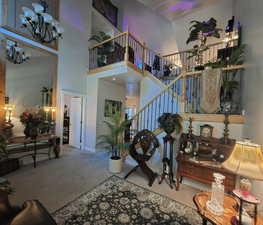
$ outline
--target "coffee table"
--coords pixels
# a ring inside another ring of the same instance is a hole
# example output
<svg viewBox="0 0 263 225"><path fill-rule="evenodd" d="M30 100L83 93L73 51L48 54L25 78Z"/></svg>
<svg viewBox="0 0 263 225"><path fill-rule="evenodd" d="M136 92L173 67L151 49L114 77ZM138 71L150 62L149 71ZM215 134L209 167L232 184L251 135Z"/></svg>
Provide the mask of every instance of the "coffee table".
<svg viewBox="0 0 263 225"><path fill-rule="evenodd" d="M207 225L207 221L211 222L212 224L221 225L231 225L231 218L238 215L238 213L236 209L237 201L233 196L225 194L224 199L224 214L220 216L216 216L206 209L206 202L211 199L211 192L203 192L196 194L193 199L194 202L197 208L198 214L202 217L203 221L203 225ZM263 225L263 218L257 216L257 224L255 225Z"/></svg>

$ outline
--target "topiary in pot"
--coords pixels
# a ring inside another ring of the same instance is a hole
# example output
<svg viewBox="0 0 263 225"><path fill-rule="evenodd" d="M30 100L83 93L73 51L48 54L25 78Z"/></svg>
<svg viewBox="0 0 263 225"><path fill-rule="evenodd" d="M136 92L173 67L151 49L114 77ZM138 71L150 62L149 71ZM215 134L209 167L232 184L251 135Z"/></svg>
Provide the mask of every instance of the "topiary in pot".
<svg viewBox="0 0 263 225"><path fill-rule="evenodd" d="M177 134L181 132L183 127L182 124L183 119L182 118L179 114L165 113L163 115L158 118L159 127L164 130L167 134L172 134L175 130Z"/></svg>

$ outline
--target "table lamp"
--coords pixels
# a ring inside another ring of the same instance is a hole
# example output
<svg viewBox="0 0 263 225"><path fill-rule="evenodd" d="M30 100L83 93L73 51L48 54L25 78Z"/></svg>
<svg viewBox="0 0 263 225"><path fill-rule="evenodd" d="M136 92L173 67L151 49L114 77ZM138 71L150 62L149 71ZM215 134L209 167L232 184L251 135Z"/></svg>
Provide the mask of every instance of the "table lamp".
<svg viewBox="0 0 263 225"><path fill-rule="evenodd" d="M237 142L230 156L222 165L224 168L236 174L249 179L263 180L263 154L261 150L261 146L250 142L249 139L241 142ZM257 205L260 201L254 196L248 192L250 190L235 190L234 193L240 200L239 220L239 224L242 224L242 206L243 201L254 204L255 206L255 222L256 224L257 210ZM239 193L238 197L235 193ZM246 179L245 183L249 182ZM245 197L250 197L248 198Z"/></svg>
<svg viewBox="0 0 263 225"><path fill-rule="evenodd" d="M4 105L4 109L6 112L6 121L10 123L11 123L12 112L14 111L15 107L15 105L7 104Z"/></svg>

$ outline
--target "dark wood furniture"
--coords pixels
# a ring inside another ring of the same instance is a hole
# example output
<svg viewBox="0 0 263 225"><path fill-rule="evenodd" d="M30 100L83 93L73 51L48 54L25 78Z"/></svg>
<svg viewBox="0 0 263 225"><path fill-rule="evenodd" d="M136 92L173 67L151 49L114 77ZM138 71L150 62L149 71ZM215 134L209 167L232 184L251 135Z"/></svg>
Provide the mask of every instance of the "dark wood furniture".
<svg viewBox="0 0 263 225"><path fill-rule="evenodd" d="M129 152L131 156L138 164L138 165L133 168L125 177L124 179L126 179L134 172L139 168L141 168L142 172L146 175L149 181L148 185L151 187L154 182L157 176L157 174L152 171L151 168L148 167L147 163L151 158L159 146L159 141L151 131L145 129L137 133L131 145L130 144L130 148Z"/></svg>
<svg viewBox="0 0 263 225"><path fill-rule="evenodd" d="M69 140L70 128L70 117L66 116L64 116L63 125L63 144L69 144Z"/></svg>
<svg viewBox="0 0 263 225"><path fill-rule="evenodd" d="M204 184L211 185L214 180L213 173L217 172L225 176L224 184L225 186L225 191L227 192L231 192L235 187L236 179L236 175L222 168L220 164L217 164L213 162L205 161L195 161L191 160L192 157L180 154L177 159L178 163L177 174L176 179L177 177L177 188L175 189L179 190L180 183L182 182L183 177L199 182Z"/></svg>
<svg viewBox="0 0 263 225"><path fill-rule="evenodd" d="M207 225L208 221L216 225L232 225L231 222L231 218L238 215L238 213L236 209L237 201L233 196L225 194L224 199L224 214L220 216L217 216L208 211L206 207L206 202L211 199L211 193L209 192L202 192L197 194L196 194L193 199L194 202L197 208L197 211L202 218L203 220L203 225ZM263 218L257 216L257 221L256 225L262 225L263 223Z"/></svg>
<svg viewBox="0 0 263 225"><path fill-rule="evenodd" d="M160 184L165 180L168 185L169 185L171 189L176 188L176 183L174 179L174 168L173 164L174 156L174 145L175 139L171 134L167 134L163 139L164 146L163 148L164 150L162 164L163 162L163 170L159 184Z"/></svg>
<svg viewBox="0 0 263 225"><path fill-rule="evenodd" d="M33 140L29 138L21 137L16 137L10 140L7 146L9 156L19 153L25 153L20 158L31 156L33 159L34 163L34 167L36 167L36 160L38 155L48 155L49 159L51 159L51 151L53 150L54 153L56 158L59 158L60 150L60 138L54 135L48 135L46 136L39 136L35 139Z"/></svg>
<svg viewBox="0 0 263 225"><path fill-rule="evenodd" d="M225 189L226 192L231 192L235 187L236 179L236 175L222 168L221 164L224 160L228 158L229 154L231 153L234 146L235 142L234 140L230 140L230 144L223 144L221 140L213 137L209 138L205 138L200 136L193 135L190 137L184 134L180 141L180 152L183 152L182 146L187 146L183 143L191 138L198 142L198 150L195 154L196 156L189 155L181 153L177 157L177 161L178 165L177 170L177 190L179 190L180 183L182 182L183 177L199 182L204 184L211 185L214 180L213 173L217 172L222 174L226 177L224 181Z"/></svg>

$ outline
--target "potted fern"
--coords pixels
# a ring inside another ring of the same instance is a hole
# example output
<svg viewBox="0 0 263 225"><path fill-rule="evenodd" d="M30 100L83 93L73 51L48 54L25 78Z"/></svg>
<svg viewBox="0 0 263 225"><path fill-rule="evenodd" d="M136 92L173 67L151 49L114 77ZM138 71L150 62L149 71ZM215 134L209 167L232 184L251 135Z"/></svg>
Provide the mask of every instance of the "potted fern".
<svg viewBox="0 0 263 225"><path fill-rule="evenodd" d="M116 112L115 114L111 115L107 121L104 121L109 131L109 134L99 136L97 145L102 147L108 149L111 154L111 156L109 160L109 171L113 173L119 173L122 171L122 167L123 161L121 157L122 152L126 152L127 146L128 145L124 143L124 132L127 125L130 121L128 120L122 120L121 113L122 112Z"/></svg>
<svg viewBox="0 0 263 225"><path fill-rule="evenodd" d="M159 127L165 131L168 135L170 135L174 132L176 132L176 134L178 134L182 131L183 127L182 124L183 120L181 116L179 114L165 113L163 115L158 118Z"/></svg>

